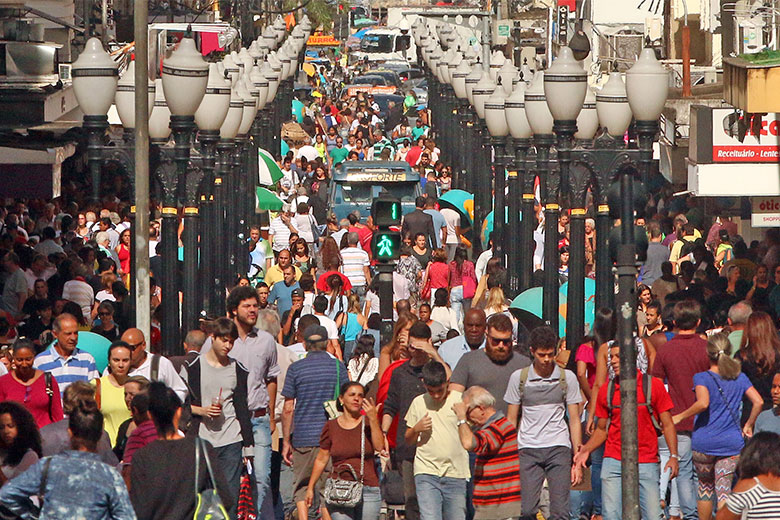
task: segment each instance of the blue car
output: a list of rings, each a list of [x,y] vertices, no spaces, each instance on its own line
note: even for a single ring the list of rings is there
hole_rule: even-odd
[[[408,163],[393,161],[346,161],[338,166],[333,173],[333,182],[331,182],[328,205],[333,211],[338,220],[342,219],[355,210],[359,210],[363,219],[369,216],[372,202],[380,193],[385,192],[401,201],[403,215],[412,212],[415,208],[414,202],[417,196],[422,195],[419,174],[411,169]]]

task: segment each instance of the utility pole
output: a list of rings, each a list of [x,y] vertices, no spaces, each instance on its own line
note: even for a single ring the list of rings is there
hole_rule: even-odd
[[[148,85],[149,70],[148,55],[148,7],[147,0],[134,0],[135,77],[135,210],[135,224],[133,230],[135,261],[135,272],[130,275],[136,277],[135,292],[136,327],[141,329],[149,345],[151,328],[149,262],[149,166]]]

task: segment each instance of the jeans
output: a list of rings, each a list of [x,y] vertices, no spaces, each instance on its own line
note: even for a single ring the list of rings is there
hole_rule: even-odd
[[[224,476],[228,487],[227,492],[233,499],[233,505],[228,512],[233,519],[236,516],[240,485],[240,480],[243,467],[242,443],[240,442],[230,444],[214,448],[216,460],[212,461],[215,465],[219,467]]]
[[[602,512],[604,520],[622,520],[622,494],[621,461],[611,458],[604,458],[602,468]],[[660,465],[656,463],[639,463],[639,504],[643,519],[650,520],[658,519],[661,517],[659,488],[658,484],[660,477]]]
[[[692,457],[691,437],[690,434],[677,434],[679,461],[679,473],[676,479],[681,512],[684,520],[698,520],[697,501],[697,494],[698,482],[694,468]]]
[[[420,517],[425,520],[465,520],[466,514],[466,503],[467,479],[463,479],[423,474],[417,474],[414,478],[420,510]]]
[[[668,516],[680,516],[680,506],[678,490],[678,480],[675,478],[670,480],[668,471],[661,472],[660,489],[660,496],[663,501],[667,494],[667,488],[670,488],[670,499],[666,502]],[[661,468],[665,467],[670,457],[670,452],[664,436],[663,435],[658,438],[659,455],[661,460],[660,464]]]
[[[450,292],[450,300],[451,308],[455,311],[456,317],[456,321],[460,324],[462,323],[464,315],[471,307],[471,298],[467,299],[463,297],[463,286],[453,287]]]
[[[571,463],[571,448],[563,445],[543,448],[524,448],[520,450],[520,476],[522,492],[522,518],[527,519],[536,518],[539,507],[541,493],[544,481],[548,482],[550,509],[548,520],[566,520],[569,516],[570,505]]]
[[[269,415],[259,417],[252,417],[251,421],[253,430],[254,444],[254,459],[253,463],[257,487],[256,505],[259,513],[266,495],[269,491],[270,487],[271,459],[271,436]]]
[[[591,453],[591,485],[593,497],[593,515],[601,515],[602,507],[602,492],[601,473],[604,455],[604,444]]]
[[[582,514],[587,518],[591,517],[593,493],[592,491],[588,491],[570,490],[570,512],[569,516],[570,520],[579,520]]]
[[[364,486],[362,493],[362,500],[355,508],[340,508],[333,506],[327,506],[328,512],[330,513],[332,520],[378,520],[382,504],[382,499],[379,487],[374,487]]]

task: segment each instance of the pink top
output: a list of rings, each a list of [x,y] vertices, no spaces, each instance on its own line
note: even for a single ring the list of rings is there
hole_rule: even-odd
[[[432,290],[440,288],[448,288],[449,274],[449,267],[446,263],[440,262],[431,262],[428,267],[429,271],[428,274],[430,281],[430,286]]]
[[[590,343],[584,343],[579,346],[575,359],[577,362],[581,361],[585,363],[587,367],[586,373],[589,386],[592,388],[594,384],[596,375],[596,361],[594,351]]]
[[[474,264],[470,261],[464,260],[461,268],[461,272],[458,272],[457,265],[455,261],[450,262],[449,268],[451,287],[463,286],[463,277],[470,277],[474,282],[475,287],[476,285],[476,278]]]
[[[49,397],[46,391],[45,375],[41,374],[29,387],[17,381],[10,373],[0,377],[0,401],[15,401],[21,404],[31,413],[39,428],[63,419],[63,413],[59,389],[56,379],[52,376],[52,396],[51,419],[49,415]]]

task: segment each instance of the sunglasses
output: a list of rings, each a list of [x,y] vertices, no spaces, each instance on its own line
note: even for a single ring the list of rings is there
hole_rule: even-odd
[[[138,348],[139,347],[145,343],[145,341],[141,341],[141,342],[134,344],[129,344],[130,349],[133,351],[137,350]]]
[[[497,344],[512,345],[513,341],[512,337],[506,338],[498,338],[491,336],[487,335],[492,344]]]

